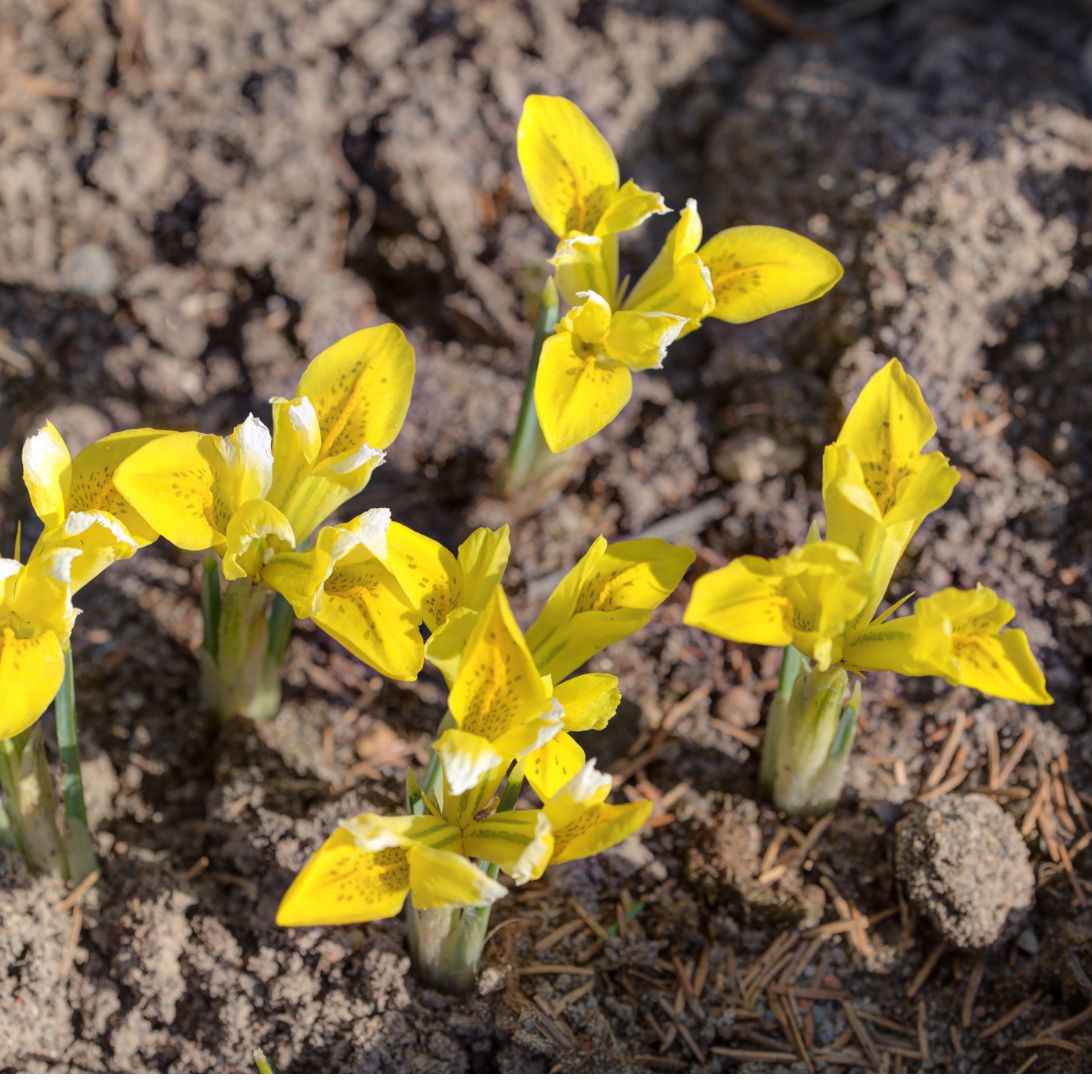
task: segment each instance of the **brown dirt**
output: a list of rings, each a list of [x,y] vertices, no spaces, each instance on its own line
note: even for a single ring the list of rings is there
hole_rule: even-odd
[[[362,500],[448,542],[515,515],[511,587],[524,620],[542,599],[544,578],[569,565],[599,531],[618,537],[721,498],[727,512],[674,538],[702,546],[699,565],[748,551],[771,554],[800,539],[818,505],[819,451],[868,373],[896,352],[922,383],[963,484],[917,538],[892,593],[985,582],[1016,602],[1058,704],[1036,711],[929,682],[873,677],[843,803],[833,821],[789,827],[756,799],[757,753],[776,654],[723,644],[679,625],[686,586],[644,632],[595,662],[620,674],[627,705],[594,753],[660,804],[653,829],[595,861],[559,869],[498,905],[480,996],[453,1007],[410,975],[400,924],[284,933],[272,925],[277,899],[308,851],[342,814],[395,804],[405,764],[421,762],[443,701],[439,682],[383,682],[311,629],[291,643],[286,706],[274,725],[217,727],[197,696],[195,562],[157,546],[87,589],[75,642],[82,727],[104,876],[74,918],[58,883],[32,879],[0,855],[0,1069],[247,1070],[258,1045],[278,1070],[597,1070],[787,1068],[889,1068],[1082,1070],[1092,1066],[1089,1022],[1027,1041],[1085,1008],[1092,993],[1092,917],[1078,899],[1087,888],[1092,625],[1092,258],[1087,3],[968,0],[790,5],[795,33],[770,25],[744,3],[575,0],[219,3],[0,0],[0,546],[35,527],[17,477],[21,441],[46,414],[76,447],[115,427],[146,422],[220,430],[294,384],[305,358],[346,331],[386,317],[406,325],[419,351],[419,377],[408,425]],[[677,205],[696,195],[708,228],[764,220],[807,231],[844,259],[846,280],[822,303],[744,328],[711,325],[678,346],[664,374],[644,377],[625,416],[586,448],[587,469],[537,513],[504,507],[488,491],[514,417],[528,337],[521,306],[548,248],[515,171],[514,126],[525,93],[566,92],[600,121],[629,172]],[[948,951],[917,981],[938,942],[901,904],[892,870],[893,824],[926,786],[954,728],[966,790],[991,784],[1024,732],[1002,804],[1021,827],[1036,867],[1037,906],[1015,943],[978,959]],[[583,919],[610,926],[637,900],[645,906],[603,944]],[[626,254],[647,257],[655,227]]]

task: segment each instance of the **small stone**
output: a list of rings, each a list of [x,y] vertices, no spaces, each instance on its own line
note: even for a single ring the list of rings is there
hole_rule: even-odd
[[[1017,934],[1034,904],[1035,881],[1027,850],[1013,819],[986,795],[949,795],[917,808],[896,825],[895,871],[916,910],[930,922],[945,940],[957,948],[978,952]]]
[[[714,451],[713,464],[716,471],[724,480],[754,485],[765,479],[789,473],[800,467],[806,459],[806,453],[801,446],[790,443],[782,443],[765,434],[744,433],[722,441]]]
[[[67,254],[61,263],[61,277],[66,287],[74,292],[93,297],[107,296],[114,292],[118,283],[118,273],[112,256],[105,248],[97,244],[87,243],[78,246]]]

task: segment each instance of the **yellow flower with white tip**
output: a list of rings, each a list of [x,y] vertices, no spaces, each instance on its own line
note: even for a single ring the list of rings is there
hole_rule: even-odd
[[[273,468],[272,441],[267,427],[252,415],[225,437],[195,432],[176,432],[154,439],[129,456],[115,472],[115,485],[129,503],[166,539],[180,549],[194,551],[212,549],[222,556],[229,555],[228,538],[232,518],[240,509],[255,500],[263,500],[269,489]]]
[[[606,802],[612,787],[611,776],[595,769],[593,758],[564,786],[544,802],[543,812],[548,820],[553,837],[551,864],[565,863],[597,854],[621,842],[641,827],[649,817],[653,804],[646,799],[624,804],[610,804]]]
[[[585,762],[584,751],[570,733],[603,729],[616,712],[621,701],[618,679],[615,675],[592,673],[573,677],[554,687],[554,698],[562,711],[561,720],[563,729],[542,746],[528,754],[523,761],[526,779],[537,796],[544,801],[553,795],[580,771]]]
[[[494,530],[479,527],[462,543],[455,555],[438,542],[399,523],[392,521],[387,537],[387,565],[398,578],[404,589],[421,611],[423,620],[431,632],[437,633],[454,613],[460,610],[476,613],[484,608],[506,568],[511,549],[508,524]]]
[[[679,336],[688,321],[684,315],[627,310],[612,311],[609,302],[596,292],[581,292],[582,303],[563,318],[556,331],[543,343],[535,385],[535,406],[548,447],[556,453],[586,440],[609,424],[620,413],[632,395],[631,371],[661,367],[669,345]]]
[[[975,590],[946,589],[917,601],[912,615],[886,620],[864,629],[851,640],[844,659],[847,666],[871,670],[888,670],[908,675],[941,677],[954,685],[963,685],[995,697],[1036,705],[1049,705],[1053,700],[1046,689],[1045,680],[1023,631],[1003,628],[1016,616],[1014,607],[980,584]]]
[[[408,895],[417,910],[489,904],[506,895],[506,889],[474,864],[460,850],[461,832],[443,819],[430,814],[387,817],[367,814],[342,822],[330,838],[311,856],[286,892],[275,917],[279,926],[343,925],[393,917],[400,912]]]
[[[868,599],[871,579],[852,550],[830,542],[816,541],[792,550],[786,557],[769,559],[745,555],[697,579],[682,621],[721,637],[749,644],[783,646],[792,645],[815,660],[822,671],[843,658],[846,631],[854,625]]]
[[[415,374],[415,353],[401,329],[391,323],[349,334],[313,359],[302,376],[292,399],[274,399],[273,475],[267,499],[284,512],[299,540],[305,540],[332,512],[363,489],[401,429],[409,406]]]
[[[561,242],[558,251],[575,248],[574,257],[586,264],[576,287],[583,289],[617,280],[617,234],[635,228],[652,215],[668,212],[660,194],[643,190],[631,180],[620,186],[619,166],[610,145],[579,107],[565,98],[533,95],[526,98],[517,131],[517,154],[534,210]],[[611,288],[603,294],[613,301],[616,289]],[[568,287],[559,280],[563,296]]]
[[[311,547],[303,551],[281,550],[264,562],[259,572],[260,580],[284,596],[299,618],[309,618],[352,653],[387,677],[405,680],[415,679],[424,661],[419,608],[404,591],[395,574],[387,567],[387,535],[390,524],[390,510],[373,508],[344,525],[323,527]]]
[[[722,230],[702,244],[703,228],[695,200],[690,199],[655,260],[626,297],[626,307],[679,313],[689,318],[685,333],[697,328],[706,317],[737,324],[749,322],[821,298],[841,279],[844,271],[835,256],[811,240],[786,229],[773,226],[742,225]]]
[[[565,678],[596,653],[645,627],[654,611],[675,590],[695,556],[691,549],[656,539],[622,541],[611,544],[600,536],[557,586],[527,633],[527,641],[539,670],[557,682]]]
[[[872,575],[873,585],[865,616],[870,617],[882,599],[898,562],[925,517],[946,503],[960,476],[941,451],[921,452],[936,431],[936,424],[917,384],[894,358],[869,380],[850,410],[837,440],[826,448],[823,461],[823,490],[827,538],[853,549]]]
[[[909,595],[876,616],[899,558],[926,515],[946,502],[959,475],[941,452],[922,453],[937,428],[919,387],[895,359],[871,378],[853,406],[837,440],[824,454],[823,494],[827,526],[825,541],[814,524],[804,545],[779,560],[742,556],[698,579],[683,621],[729,640],[786,647],[777,689],[769,710],[761,771],[761,787],[780,809],[791,814],[824,814],[838,800],[856,727],[861,693],[850,677],[868,671],[888,671],[913,676],[933,676],[998,697],[1040,706],[1052,702],[1024,632],[1006,627],[1016,614],[1012,606],[981,586],[971,592],[950,588],[918,601],[912,615],[897,615]]]
[[[117,469],[128,457],[164,433],[153,429],[136,429],[119,432],[96,441],[72,458],[57,429],[48,421],[25,441],[22,454],[24,481],[33,506],[45,528],[34,550],[39,554],[55,548],[67,548],[79,551],[70,568],[74,591],[80,589],[113,562],[127,558],[157,539],[157,533],[123,496],[114,483]]]
[[[85,552],[74,548],[54,548],[40,554],[35,554],[24,564],[15,559],[0,558],[0,739],[13,738],[33,725],[54,700],[64,678],[64,654],[77,613],[72,604],[72,567]]]
[[[706,317],[742,324],[820,298],[836,284],[844,272],[836,257],[812,241],[783,228],[746,225],[723,230],[702,244],[703,226],[694,201],[689,199],[656,259],[628,294],[619,274],[618,233],[637,227],[653,214],[668,212],[660,195],[642,190],[631,181],[620,187],[618,163],[607,141],[576,105],[563,98],[534,95],[526,100],[517,133],[518,158],[534,209],[559,239],[551,262],[561,298],[574,309],[545,341],[537,363],[533,401],[547,447],[556,454],[602,431],[622,410],[632,394],[631,371],[661,367],[669,343],[697,328]]]
[[[442,733],[433,745],[442,763],[446,782],[456,796],[473,789],[491,772],[540,747],[562,729],[562,711],[553,696],[551,679],[541,676],[522,633],[516,623],[501,586],[497,586],[482,612],[478,615],[461,656],[457,675],[449,693],[448,708],[455,725]]]
[[[654,261],[633,286],[626,298],[626,306],[639,310],[672,312],[687,319],[683,334],[695,329],[717,304],[710,271],[698,253],[702,237],[702,225],[695,200],[689,199],[678,220],[669,233]]]

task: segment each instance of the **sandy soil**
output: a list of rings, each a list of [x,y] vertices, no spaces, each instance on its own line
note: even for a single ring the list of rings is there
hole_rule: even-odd
[[[756,799],[757,748],[777,655],[714,641],[679,624],[686,585],[643,632],[596,662],[620,675],[627,705],[593,752],[636,792],[658,800],[653,828],[594,862],[560,868],[498,905],[479,996],[455,1006],[413,980],[399,922],[346,930],[277,931],[271,916],[294,871],[339,816],[397,803],[404,767],[422,762],[444,698],[435,677],[404,685],[381,680],[311,629],[291,644],[285,709],[273,725],[217,727],[197,696],[196,563],[157,545],[87,589],[75,644],[84,749],[104,877],[74,912],[60,883],[32,879],[0,853],[0,1069],[247,1070],[258,1045],[278,1070],[683,1070],[901,1068],[1078,1070],[1092,1068],[1092,912],[1085,906],[1092,707],[1092,214],[1088,4],[980,0],[807,4],[773,5],[726,1],[270,0],[262,5],[194,0],[0,0],[0,548],[35,526],[17,475],[21,441],[47,414],[74,446],[137,422],[222,430],[293,386],[305,359],[346,331],[389,317],[405,326],[419,352],[419,378],[407,426],[370,488],[345,514],[376,504],[447,543],[512,517],[515,549],[508,582],[524,621],[595,534],[629,535],[685,512],[673,538],[700,547],[695,573],[741,552],[776,553],[801,538],[818,504],[819,455],[866,376],[897,353],[922,383],[963,484],[917,537],[892,594],[983,582],[1015,601],[1058,703],[1038,711],[925,681],[872,678],[844,801],[834,819],[788,827]],[[624,417],[589,445],[568,487],[545,507],[505,507],[489,493],[517,407],[528,339],[522,304],[549,249],[515,169],[514,125],[526,92],[567,93],[600,122],[630,173],[677,205],[695,195],[710,230],[746,220],[805,230],[840,255],[847,277],[824,302],[744,328],[711,325],[676,348],[665,373],[643,377]],[[915,797],[950,779],[959,792],[998,785],[1035,868],[1035,908],[1016,938],[981,957],[948,949],[902,899],[893,874],[894,827]],[[643,260],[659,241],[655,227],[625,253]]]

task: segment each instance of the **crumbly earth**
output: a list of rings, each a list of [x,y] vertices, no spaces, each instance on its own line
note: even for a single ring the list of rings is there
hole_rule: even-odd
[[[273,724],[217,726],[198,697],[196,562],[157,545],[85,590],[75,646],[84,751],[103,878],[77,905],[0,854],[0,1069],[250,1070],[258,1046],[279,1071],[877,1069],[1082,1071],[1092,1066],[1087,800],[1092,799],[1092,472],[1092,135],[1087,3],[975,0],[857,3],[551,0],[276,0],[258,5],[207,0],[3,0],[0,44],[0,550],[36,528],[18,478],[20,443],[47,414],[76,448],[116,427],[151,424],[223,431],[293,386],[306,358],[348,330],[394,318],[418,347],[419,373],[408,424],[370,488],[344,512],[385,504],[404,522],[453,545],[476,525],[513,521],[514,554],[507,582],[525,625],[560,572],[601,532],[613,538],[652,529],[700,549],[696,573],[742,552],[776,553],[802,538],[818,505],[820,454],[867,375],[896,353],[921,382],[963,483],[915,539],[890,595],[984,582],[1014,601],[1058,703],[1034,710],[931,682],[871,677],[844,798],[833,820],[786,823],[759,801],[756,780],[763,710],[776,677],[776,652],[721,643],[680,625],[686,584],[643,632],[594,662],[620,675],[626,705],[592,752],[657,808],[647,831],[597,860],[560,868],[497,905],[479,995],[454,1006],[412,977],[399,922],[350,929],[278,931],[272,913],[292,874],[340,815],[396,805],[406,765],[420,767],[444,701],[438,680],[383,681],[309,627],[289,647],[285,708]],[[676,206],[696,196],[709,232],[746,221],[804,230],[840,255],[847,276],[822,302],[745,327],[710,324],[674,347],[664,372],[642,375],[624,416],[578,454],[564,490],[552,500],[506,506],[490,493],[517,407],[529,336],[523,312],[550,248],[517,176],[514,129],[523,98],[530,91],[567,93],[600,122],[629,174]],[[892,868],[894,825],[919,793],[985,789],[1017,826],[1036,869],[1036,908],[1013,944],[978,959],[945,950],[900,894]],[[623,245],[629,266],[649,257],[666,225],[654,225]]]
[[[1011,938],[1020,930],[1034,902],[1035,882],[1026,847],[1014,820],[992,798],[981,794],[952,794],[915,808],[897,823],[895,833],[895,874],[912,906],[956,949],[982,950]]]

